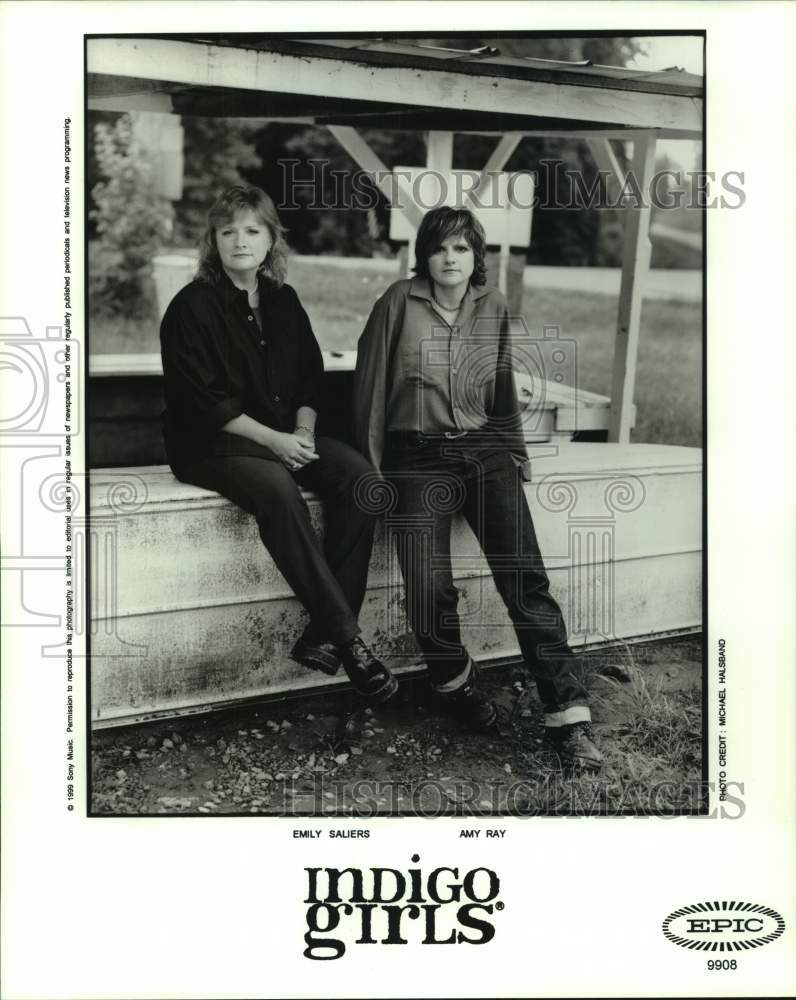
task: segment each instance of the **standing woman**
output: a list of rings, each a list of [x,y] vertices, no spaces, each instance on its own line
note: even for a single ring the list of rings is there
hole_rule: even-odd
[[[495,722],[496,708],[478,689],[475,665],[462,643],[451,565],[450,540],[452,514],[461,509],[480,544],[513,623],[527,668],[535,680],[544,708],[547,739],[562,758],[598,769],[602,758],[590,735],[587,695],[576,675],[561,611],[552,596],[522,485],[527,462],[510,356],[508,307],[503,293],[486,285],[485,233],[470,211],[441,207],[426,213],[416,237],[416,277],[394,283],[376,303],[358,345],[354,407],[358,448],[391,481],[394,507],[387,519],[398,543],[398,555],[406,587],[408,619],[427,663],[438,707],[478,729],[488,729]]]
[[[201,246],[197,277],[171,301],[161,324],[161,346],[165,384],[164,436],[169,463],[178,479],[218,492],[255,516],[263,544],[311,618],[308,626],[290,654],[301,663],[333,675],[342,665],[357,691],[374,703],[386,700],[398,688],[395,679],[362,642],[357,618],[364,596],[375,520],[353,502],[355,483],[371,469],[358,453],[339,441],[314,435],[323,375],[322,356],[307,315],[292,287],[285,283],[287,247],[273,201],[258,187],[234,186],[221,195],[210,210]],[[323,549],[313,529],[302,489],[318,492],[325,504],[326,540]]]

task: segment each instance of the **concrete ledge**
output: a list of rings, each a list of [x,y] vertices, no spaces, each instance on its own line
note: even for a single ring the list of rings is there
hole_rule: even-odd
[[[91,476],[93,630],[92,712],[95,725],[113,724],[313,686],[328,681],[290,662],[287,654],[307,617],[263,549],[253,519],[216,494],[177,482],[166,467],[96,470]],[[555,596],[563,606],[574,645],[698,627],[701,613],[701,451],[654,445],[569,444],[531,447],[533,481],[525,486]],[[518,653],[514,634],[475,539],[462,519],[455,521],[453,534],[454,576],[462,594],[460,607],[467,643],[478,660],[488,661]],[[418,658],[403,615],[403,591],[395,558],[379,527],[361,620],[366,636],[395,669],[416,667]],[[317,531],[323,532],[322,504],[310,494],[306,495]]]

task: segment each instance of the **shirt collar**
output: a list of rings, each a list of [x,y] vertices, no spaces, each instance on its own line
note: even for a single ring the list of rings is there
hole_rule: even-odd
[[[225,303],[240,301],[242,297],[247,300],[246,292],[234,285],[230,278],[222,268],[220,274],[218,285],[218,289]],[[267,285],[262,274],[258,272],[258,289],[260,293],[260,302],[264,300],[267,288]]]
[[[416,276],[411,279],[410,289],[409,293],[412,297],[421,298],[431,302],[433,298],[429,279]],[[474,286],[470,282],[464,296],[463,301],[476,301],[487,294],[489,290],[488,286]]]

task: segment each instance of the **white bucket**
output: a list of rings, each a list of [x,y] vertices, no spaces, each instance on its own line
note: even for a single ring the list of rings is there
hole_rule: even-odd
[[[178,291],[193,279],[197,267],[198,259],[197,252],[190,250],[170,252],[153,257],[153,276],[155,284],[159,315],[162,319],[167,307]]]

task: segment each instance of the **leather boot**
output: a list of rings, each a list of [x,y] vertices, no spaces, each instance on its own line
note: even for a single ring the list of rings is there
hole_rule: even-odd
[[[582,722],[554,728],[547,728],[545,732],[545,740],[547,744],[559,757],[563,764],[576,765],[592,770],[599,770],[603,762],[603,756],[593,741],[588,723]]]
[[[347,676],[358,693],[374,704],[382,703],[395,694],[398,688],[398,682],[384,664],[379,661],[361,638],[357,636],[348,643],[337,646],[336,650]]]
[[[432,704],[439,712],[462,721],[470,728],[476,731],[487,731],[494,726],[497,716],[497,711],[493,702],[477,687],[478,671],[474,662],[470,658],[468,676],[460,687],[451,692],[443,692],[432,689]]]
[[[338,645],[328,642],[307,641],[303,636],[298,640],[290,654],[293,659],[307,667],[319,670],[330,676],[334,676],[342,666],[356,691],[375,705],[385,701],[397,691],[397,681],[389,671],[374,655],[361,638],[357,636],[347,643]]]

